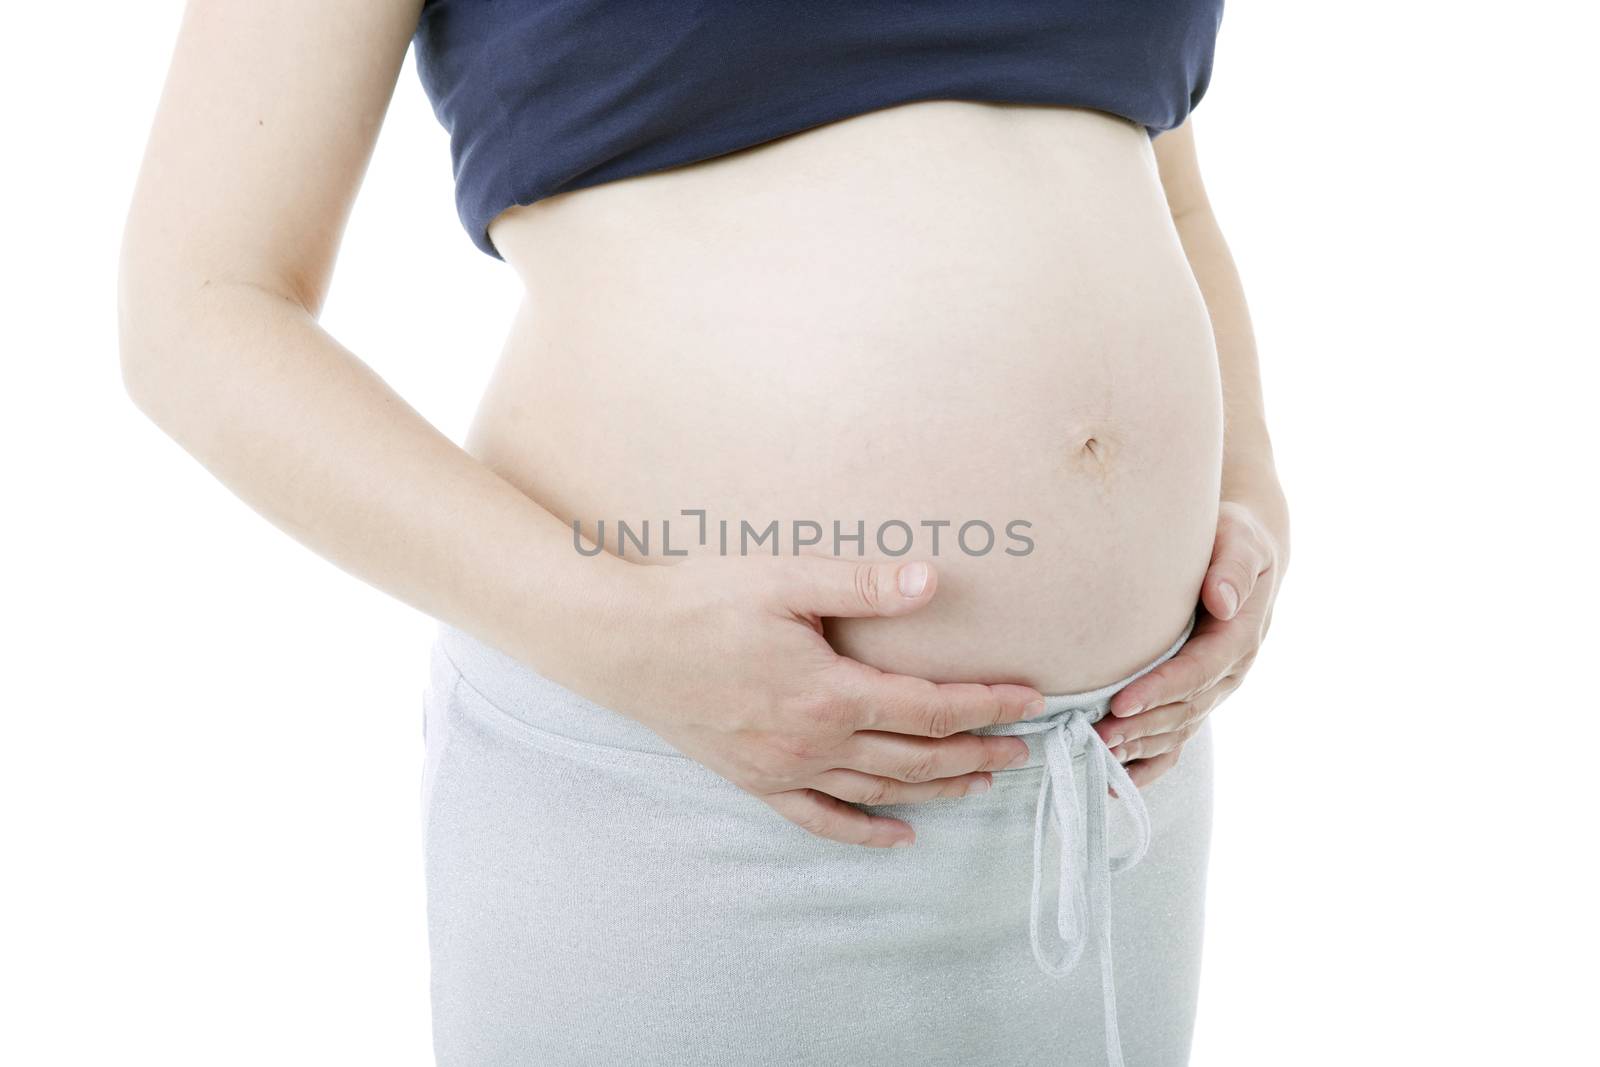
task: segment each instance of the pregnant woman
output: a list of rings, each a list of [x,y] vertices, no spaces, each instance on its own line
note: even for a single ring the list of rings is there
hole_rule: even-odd
[[[1210,813],[1209,712],[1238,685],[1265,634],[1289,547],[1244,300],[1201,184],[1188,116],[1209,78],[1220,0],[648,4],[386,0],[195,0],[188,11],[131,210],[121,269],[123,375],[138,406],[259,512],[341,567],[441,621],[425,715],[424,821],[436,1056],[444,1064],[1183,1064],[1196,1000]],[[460,213],[472,241],[515,271],[527,291],[464,449],[435,430],[317,324],[344,224],[411,40],[422,81],[451,136]]]

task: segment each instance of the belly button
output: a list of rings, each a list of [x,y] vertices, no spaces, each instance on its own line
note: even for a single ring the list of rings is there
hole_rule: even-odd
[[[1114,450],[1114,443],[1106,434],[1098,433],[1085,436],[1079,450],[1079,455],[1087,461],[1091,461],[1096,465],[1102,467],[1108,464],[1112,457]]]
[[[1102,434],[1092,434],[1076,438],[1079,442],[1074,453],[1076,461],[1075,466],[1092,476],[1102,484],[1110,478],[1112,471],[1111,461],[1113,450],[1111,441]]]

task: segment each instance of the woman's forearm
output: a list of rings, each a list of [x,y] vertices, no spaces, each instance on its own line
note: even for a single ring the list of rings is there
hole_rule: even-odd
[[[637,568],[604,553],[591,559],[574,552],[571,529],[450,441],[321,328],[301,303],[257,285],[191,279],[158,285],[124,277],[122,303],[122,356],[126,386],[139,408],[251,507],[334,564],[412,606],[494,644],[559,681],[574,682],[580,659],[608,640],[635,584],[626,579]]]
[[[1266,419],[1256,348],[1244,291],[1228,245],[1209,206],[1202,205],[1175,216],[1174,223],[1208,309],[1215,338],[1220,370],[1225,418],[1222,481],[1222,499],[1246,501],[1260,509],[1281,535],[1287,551],[1288,521]]]

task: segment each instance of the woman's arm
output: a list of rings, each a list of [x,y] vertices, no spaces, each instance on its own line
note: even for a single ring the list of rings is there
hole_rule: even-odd
[[[1240,277],[1204,190],[1190,121],[1153,141],[1160,175],[1177,233],[1210,314],[1219,362],[1225,425],[1218,532],[1212,558],[1200,592],[1205,614],[1179,654],[1117,694],[1110,715],[1095,726],[1141,788],[1175,765],[1184,743],[1200,728],[1209,712],[1237,687],[1256,655],[1268,629],[1279,583],[1289,557],[1289,517],[1277,475],[1265,412],[1255,343]]]
[[[1283,539],[1282,549],[1287,553],[1288,525],[1266,420],[1256,346],[1241,279],[1203,186],[1191,121],[1155,139],[1154,148],[1174,224],[1206,304],[1212,324],[1221,374],[1225,421],[1222,484],[1223,500],[1248,500],[1268,511]]]
[[[623,563],[608,556],[580,566],[565,526],[449,441],[317,324],[348,209],[363,175],[420,8],[420,0],[368,0],[263,4],[210,0],[189,7],[144,160],[124,238],[119,294],[122,362],[126,385],[137,405],[249,505],[333,563],[436,617],[459,625],[563,678],[572,678],[581,642],[594,642],[626,606]]]
[[[317,323],[347,215],[366,167],[421,7],[420,0],[195,0],[188,8],[127,221],[118,285],[123,379],[136,404],[251,507],[351,574],[520,658],[557,682],[649,724],[680,748],[816,834],[882,846],[911,838],[906,822],[863,813],[840,800],[885,803],[958,795],[1027,748],[1019,739],[965,734],[976,726],[1022,718],[1038,693],[1020,686],[945,686],[883,674],[834,654],[820,633],[819,615],[899,615],[927,604],[938,584],[932,570],[816,559],[736,567],[691,562],[672,568],[635,566],[607,554],[579,556],[566,526],[437,431]]]

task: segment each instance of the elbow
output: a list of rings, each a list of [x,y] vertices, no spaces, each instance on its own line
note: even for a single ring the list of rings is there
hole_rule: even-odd
[[[192,341],[198,329],[197,308],[193,296],[197,286],[181,278],[141,269],[125,255],[117,285],[117,338],[119,367],[123,389],[136,408],[170,433],[172,420],[181,412],[176,399],[185,392],[187,354],[196,347]]]
[[[116,314],[119,369],[124,390],[136,407],[150,416],[157,405],[159,376],[157,372],[159,353],[163,350],[157,324],[167,317],[162,312],[163,292],[171,288],[154,281],[143,257],[125,239],[121,252],[116,284]]]
[[[158,376],[154,373],[155,355],[161,348],[154,338],[148,309],[129,299],[125,294],[119,293],[117,313],[119,369],[124,390],[135,406],[147,415],[152,415],[156,407]]]

